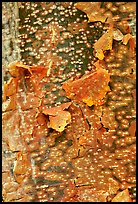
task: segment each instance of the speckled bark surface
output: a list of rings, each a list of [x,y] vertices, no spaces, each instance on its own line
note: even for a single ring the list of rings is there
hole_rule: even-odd
[[[94,202],[109,202],[113,199],[119,202],[125,199],[130,202],[136,200],[136,137],[135,133],[136,123],[136,62],[134,38],[135,40],[135,2],[106,2],[95,4],[91,3],[95,10],[99,9],[99,15],[92,13],[90,17],[89,5],[76,5],[72,2],[25,2],[3,3],[3,78],[5,82],[11,78],[4,90],[2,119],[3,127],[2,154],[3,158],[2,173],[2,185],[3,201],[8,202],[38,201],[43,202],[47,201]],[[13,53],[20,53],[10,60],[11,55],[6,52],[5,47],[9,52],[11,47],[5,39],[7,25],[17,33],[11,32],[10,36],[16,45],[15,38],[19,40],[19,44],[13,48]],[[103,42],[98,41],[112,25],[116,36],[111,38],[112,42],[112,48],[104,45],[105,36]],[[27,67],[14,63],[10,68],[11,77],[8,71],[8,64],[14,61],[22,61]],[[95,74],[97,82],[93,83],[86,81],[87,77]],[[121,40],[127,33],[131,34],[128,44]],[[64,88],[64,83],[68,83],[69,95]],[[111,89],[105,90],[103,79]],[[97,50],[103,50],[104,55],[96,54]],[[99,73],[99,69],[106,75],[102,78]],[[91,103],[98,98],[103,101]],[[18,22],[14,30],[13,22]],[[98,48],[93,46],[99,42]],[[95,97],[90,97],[93,92]],[[86,95],[90,96],[82,100]],[[16,13],[12,12],[15,7]],[[11,21],[7,22],[8,16]],[[69,96],[73,93],[75,97]],[[14,20],[9,16],[14,16]]]

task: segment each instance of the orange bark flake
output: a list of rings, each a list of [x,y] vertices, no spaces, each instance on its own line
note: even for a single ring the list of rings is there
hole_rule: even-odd
[[[14,62],[10,64],[9,65],[8,70],[12,77],[8,82],[8,83],[4,85],[4,89],[3,100],[6,100],[6,96],[13,95],[11,94],[16,93],[20,90],[17,90],[21,88],[26,92],[27,91],[31,92],[33,91],[37,92],[39,96],[41,95],[40,90],[40,83],[42,80],[46,75],[47,70],[45,67],[37,66],[31,66],[25,65],[21,62]]]
[[[14,95],[9,96],[9,99],[3,102],[2,105],[2,112],[10,111],[11,110],[15,110],[17,107],[16,98],[16,94],[12,94]]]
[[[86,13],[88,17],[89,21],[89,22],[93,22],[98,21],[105,22],[107,17],[105,16],[104,16],[103,12],[104,12],[102,8],[101,7],[101,2],[78,2],[80,3],[76,3],[75,6],[78,9]]]
[[[25,65],[21,62],[15,62],[17,61],[10,63],[8,69],[12,77],[19,78],[25,77],[26,78],[30,78],[35,74],[37,74],[38,79],[41,78],[43,78],[46,72],[46,69],[44,67],[36,66],[31,66]]]
[[[132,38],[132,35],[129,33],[125,35],[124,36],[122,40],[123,44],[126,45],[127,45],[128,41]]]
[[[135,52],[136,44],[136,39],[129,33],[125,35],[124,36],[122,40],[122,42],[125,46],[126,45],[129,43],[129,48],[131,58],[132,56],[133,58],[135,54],[134,50]]]
[[[111,27],[107,32],[103,34],[101,38],[99,38],[99,40],[94,44],[94,48],[96,52],[96,57],[101,60],[105,59],[104,58],[104,51],[108,50],[112,50],[113,35],[113,31]]]
[[[64,111],[64,109],[67,109],[71,104],[71,102],[67,102],[69,103],[62,104],[59,106],[51,108],[44,108],[42,112],[46,115],[49,115],[49,120],[48,127],[51,128],[55,129],[56,131],[61,132],[65,129],[65,126],[71,122],[71,115],[68,111]]]
[[[69,112],[67,111],[60,111],[58,115],[54,116],[49,116],[49,118],[50,122],[48,127],[55,129],[57,131],[62,132],[65,128],[65,126],[71,122],[71,116]]]
[[[17,61],[10,63],[8,68],[11,75],[11,76],[15,77],[19,77],[23,75],[22,74],[24,70],[28,70],[29,73],[32,74],[31,70],[30,72],[30,67],[27,65],[22,64],[24,63],[19,62],[15,62]]]
[[[112,200],[112,202],[132,202],[132,200],[129,193],[128,189],[126,189],[123,191],[118,193]]]
[[[110,50],[112,50],[112,46],[113,40],[120,41],[125,45],[129,42],[130,46],[130,51],[133,52],[134,52],[135,44],[135,40],[131,34],[129,33],[125,35],[123,35],[121,31],[118,29],[113,28],[113,24],[111,24],[110,23],[109,28],[99,39],[94,45],[94,49],[96,53],[96,57],[100,60],[103,60],[105,56],[104,57],[105,51]]]
[[[3,101],[6,101],[6,98],[16,93],[17,91],[17,83],[18,83],[16,78],[11,78],[5,85],[4,83],[3,96]]]
[[[110,90],[108,84],[110,80],[110,77],[107,70],[103,69],[99,69],[94,73],[88,74],[81,77],[81,78],[74,81],[70,80],[64,82],[62,87],[66,92],[67,97],[71,99],[75,99],[75,100],[84,102],[85,103],[89,106],[96,105],[100,104],[102,99],[104,98],[107,92],[108,91]]]

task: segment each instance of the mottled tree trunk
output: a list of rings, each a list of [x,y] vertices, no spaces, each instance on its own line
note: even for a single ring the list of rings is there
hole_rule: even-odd
[[[11,62],[15,61],[19,61],[21,58],[20,51],[18,43],[19,42],[18,35],[19,35],[18,30],[19,15],[18,10],[18,3],[16,2],[3,2],[2,5],[2,81],[4,84],[4,78],[8,77],[7,71],[7,65]]]
[[[135,51],[136,23],[136,7],[135,2],[34,2],[2,2],[2,81],[4,85],[2,109],[2,192],[3,202],[74,202],[107,202],[116,201],[120,202],[136,200],[136,84],[136,55]],[[8,69],[9,63],[16,61],[22,62],[24,66],[15,63],[10,76]],[[119,39],[125,36],[130,38],[130,42],[125,44]],[[110,20],[113,20],[114,29],[111,33],[107,32],[110,28]],[[104,59],[99,61],[103,49]],[[115,33],[117,38],[112,40]],[[106,84],[110,76],[110,83]],[[98,42],[98,47],[93,46]],[[100,51],[98,56],[95,54]]]

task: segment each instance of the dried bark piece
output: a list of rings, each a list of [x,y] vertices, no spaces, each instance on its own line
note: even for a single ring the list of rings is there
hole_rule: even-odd
[[[70,80],[64,82],[62,87],[66,92],[67,97],[71,99],[75,99],[75,100],[84,102],[85,103],[89,106],[96,105],[100,104],[102,99],[105,97],[106,93],[110,90],[108,84],[110,80],[110,77],[108,71],[104,69],[98,69],[96,72],[87,74],[82,76],[81,78],[74,81]]]
[[[128,41],[132,38],[134,37],[129,33],[125,35],[124,36],[122,40],[123,44],[126,45],[127,45]]]
[[[39,81],[44,77],[46,72],[46,68],[45,67],[37,66],[31,66],[25,65],[21,62],[15,62],[17,61],[10,63],[8,67],[9,73],[10,71],[11,76],[19,79],[24,77],[25,78],[30,78],[35,75],[37,75],[37,80]]]
[[[31,74],[32,74],[31,69],[30,71],[30,66],[26,65],[25,65],[21,62],[15,62],[17,61],[10,63],[8,67],[9,73],[10,71],[11,76],[16,77],[20,77],[21,76],[23,71],[26,70]]]
[[[104,11],[101,7],[101,2],[78,2],[80,3],[76,3],[75,6],[78,9],[86,13],[89,19],[89,23],[90,22],[100,21],[104,23],[106,21],[107,17],[105,16],[104,15]]]
[[[46,69],[45,69],[41,67],[30,67],[21,63],[17,62],[13,62],[9,67],[10,74],[13,76],[11,79],[9,79],[8,83],[4,85],[3,102],[3,112],[16,109],[17,108],[17,104],[21,106],[23,110],[29,109],[30,108],[34,108],[40,106],[41,102],[41,100],[40,98],[35,96],[35,93],[27,93],[36,91],[36,93],[41,91],[39,90],[38,89],[38,85],[46,72]],[[43,94],[39,94],[40,97]],[[8,101],[7,99],[8,97]]]
[[[130,56],[133,57],[135,56],[135,52],[134,51],[136,47],[136,39],[133,37],[135,36],[133,36],[129,33],[125,35],[124,34],[122,41],[123,44],[126,45],[129,43],[129,46]]]
[[[133,36],[129,33],[128,33],[125,35],[122,34],[120,30],[117,29],[113,31],[113,36],[114,40],[120,41],[121,40],[124,45],[127,45],[129,41],[130,56],[133,57],[134,57],[134,50],[136,46],[136,41],[134,37],[135,36]]]
[[[17,91],[17,83],[18,83],[16,78],[10,78],[8,82],[4,85],[3,94],[3,101],[6,101],[6,97],[8,97],[16,93]]]
[[[99,60],[103,60],[105,56],[104,57],[104,52],[108,50],[112,50],[112,46],[113,40],[120,41],[125,45],[127,45],[127,44],[129,40],[130,46],[130,51],[133,52],[134,52],[135,44],[135,40],[131,34],[129,33],[125,35],[123,35],[121,31],[118,29],[113,28],[113,24],[110,24],[109,29],[106,33],[105,32],[94,45],[94,48],[96,52],[96,56]]]
[[[2,112],[10,111],[11,110],[15,110],[17,107],[16,98],[16,94],[15,94],[11,96],[9,96],[9,99],[3,102],[2,105]]]
[[[59,132],[62,132],[65,128],[65,126],[71,122],[71,115],[68,111],[64,111],[64,109],[67,109],[71,104],[71,102],[67,102],[69,103],[62,104],[59,106],[51,108],[43,108],[42,114],[43,112],[45,115],[49,115],[49,119],[50,121],[48,125],[49,128],[52,128]]]
[[[113,29],[111,26],[107,32],[103,34],[101,38],[99,38],[99,40],[94,44],[94,48],[96,52],[96,57],[101,60],[105,59],[104,58],[104,51],[108,50],[112,50],[113,34]]]
[[[65,128],[65,126],[71,122],[71,114],[67,111],[60,111],[58,115],[54,116],[49,116],[49,118],[50,122],[48,127],[55,129],[57,131],[62,132]]]
[[[26,92],[23,94],[27,94],[27,92],[35,92],[38,96],[42,96],[45,94],[43,93],[42,92],[42,84],[40,84],[40,81],[45,77],[47,70],[45,67],[37,66],[31,66],[25,65],[20,62],[14,62],[9,65],[9,71],[11,75],[13,78],[10,79],[6,85],[5,83],[4,89],[3,100],[6,100],[6,96],[8,96],[18,92],[19,91]],[[41,92],[40,90],[41,88]]]
[[[127,189],[123,191],[118,193],[112,200],[111,202],[132,202],[132,200],[129,193],[128,189]]]

